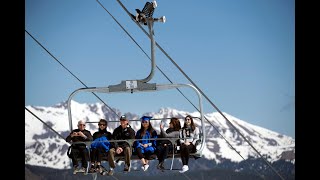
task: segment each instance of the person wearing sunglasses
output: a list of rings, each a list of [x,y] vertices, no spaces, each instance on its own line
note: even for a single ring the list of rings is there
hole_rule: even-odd
[[[115,162],[114,158],[116,154],[125,156],[125,161],[124,170],[122,170],[126,173],[130,171],[130,164],[132,152],[132,143],[131,145],[129,144],[125,141],[120,141],[112,143],[112,147],[109,151],[108,160],[110,168],[108,175],[113,175],[115,166]],[[113,132],[112,136],[114,140],[125,140],[134,139],[135,137],[135,132],[128,123],[129,121],[125,115],[120,116],[120,126],[117,127]]]
[[[93,139],[91,132],[85,129],[86,125],[84,120],[79,120],[77,126],[78,128],[71,131],[71,133],[67,136],[66,141],[70,143],[72,143],[71,148],[70,158],[72,159],[73,169],[73,174],[75,174],[78,172],[87,172],[88,163],[89,159],[89,153],[85,143],[81,143],[81,142],[85,142],[92,141]],[[79,163],[77,159],[79,157],[81,157],[81,160],[82,168],[80,168]]]
[[[157,138],[157,133],[153,128],[150,122],[150,119],[153,117],[148,116],[144,116],[140,118],[141,120],[141,127],[137,132],[135,137],[136,139],[140,139],[142,140],[135,141],[134,146],[138,156],[141,161],[143,166],[141,167],[143,171],[146,171],[148,169],[149,165],[149,163],[148,165],[150,157],[154,152],[155,154],[156,146],[156,140],[150,140],[150,138]]]
[[[180,149],[181,158],[183,166],[181,171],[178,172],[183,173],[189,170],[188,164],[189,158],[190,153],[196,151],[196,143],[199,138],[200,133],[199,128],[195,126],[192,116],[188,115],[185,118],[184,125],[180,132],[179,138],[181,138],[180,141],[181,146]]]
[[[91,144],[91,154],[90,152],[91,166],[89,172],[92,173],[96,172],[101,173],[102,173],[103,169],[101,165],[101,163],[102,157],[106,157],[108,156],[108,152],[110,148],[110,144],[109,140],[113,139],[112,138],[112,134],[108,131],[107,130],[107,121],[104,119],[100,119],[100,120],[98,123],[98,131],[96,131],[93,135],[93,141]]]

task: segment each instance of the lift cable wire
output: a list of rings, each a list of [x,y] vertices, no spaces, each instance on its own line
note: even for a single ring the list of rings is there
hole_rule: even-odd
[[[193,82],[182,70],[169,56],[157,43],[156,44],[167,57],[173,61],[173,62],[183,74],[187,77],[190,82],[200,90],[201,94],[203,94],[206,98],[220,113],[238,132],[239,133],[243,136],[233,125],[221,112],[207,97]],[[43,48],[61,65],[79,81],[86,87],[87,87],[84,83],[69,70],[57,59],[45,48],[27,31],[25,30],[39,45]],[[105,102],[94,93],[93,94],[102,102],[118,116]],[[125,30],[121,25],[121,24],[117,22],[115,18],[104,8],[98,0],[96,1],[108,12],[119,25]],[[244,159],[231,145],[229,142],[227,143]],[[138,24],[144,31],[147,35],[148,36],[150,37],[146,31]],[[176,89],[186,98],[178,88]],[[208,122],[217,130],[208,120],[206,117],[205,117]],[[141,48],[137,43],[136,43],[145,54],[147,55]],[[191,104],[195,107],[190,101],[190,100],[187,99]],[[159,67],[157,67],[162,73],[163,73]],[[133,39],[127,32],[127,31],[125,32]],[[173,82],[167,78],[171,83]],[[119,0],[118,2],[121,4],[122,4]],[[126,8],[122,5],[124,9]],[[164,73],[165,77],[168,77],[165,75]],[[150,57],[149,59],[151,60]],[[220,132],[219,134],[221,135]],[[225,139],[223,136],[222,137]],[[246,140],[245,137],[244,139]],[[249,141],[248,143],[250,144]]]
[[[40,121],[55,133],[61,138],[64,139],[66,139],[56,131],[46,123],[37,116],[26,107],[25,108],[26,110]]]
[[[199,91],[208,101],[224,118],[241,136],[257,153],[267,164],[281,179],[284,179],[273,167],[261,154],[249,141],[231,122],[219,109],[203,92],[189,77],[180,67],[162,48],[156,41],[155,43],[156,45],[168,58],[191,83],[196,87]],[[151,38],[148,32],[136,21],[132,18],[131,14],[121,2],[122,1],[118,0],[117,1],[120,5],[126,12],[131,19],[134,20],[134,21],[147,36],[151,39]],[[98,1],[100,0],[95,0],[101,5],[102,7],[102,4]],[[110,14],[112,13],[107,12]],[[105,7],[104,9],[106,9]],[[120,24],[119,22],[118,24]]]
[[[26,33],[44,49],[48,54],[52,57],[64,68],[74,77],[84,86],[87,88],[89,87],[83,82],[75,75],[66,67],[54,56],[42,45],[39,41],[35,38],[26,30],[25,31]],[[105,105],[116,115],[117,115],[119,119],[121,117],[109,106],[97,95],[93,92],[91,93],[95,96]]]

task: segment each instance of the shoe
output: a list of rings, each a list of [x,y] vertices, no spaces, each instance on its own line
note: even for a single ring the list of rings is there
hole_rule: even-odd
[[[89,169],[89,173],[95,173],[96,171],[94,167],[92,167]]]
[[[101,166],[102,165],[98,165],[97,164],[96,169],[95,171],[99,173],[102,173],[103,170]]]
[[[86,176],[87,172],[87,168],[83,167],[81,168],[80,168],[78,172],[83,172]]]
[[[79,165],[75,165],[73,168],[73,174],[77,174],[75,173],[79,172],[80,168],[77,166]]]
[[[114,174],[114,169],[110,167],[109,172],[108,170],[108,175],[111,176]]]
[[[188,165],[183,165],[182,170],[178,172],[183,173],[189,170]]]
[[[124,170],[124,172],[130,172],[130,165],[125,165]]]
[[[150,167],[148,166],[150,165],[146,164],[141,167],[143,171],[148,171],[146,170]]]
[[[163,165],[163,162],[161,162],[157,165],[157,169],[164,170],[165,169]]]

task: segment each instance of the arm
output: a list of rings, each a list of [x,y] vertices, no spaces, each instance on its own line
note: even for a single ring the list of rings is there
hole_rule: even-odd
[[[142,146],[140,144],[140,140],[136,140],[138,141],[134,141],[133,147],[136,148]],[[140,130],[138,130],[135,136],[135,139],[140,139]]]
[[[169,133],[165,133],[167,132],[163,130],[165,129],[161,128],[161,133],[163,137],[173,138],[178,137],[179,137],[180,132],[178,131],[173,131]]]
[[[197,140],[199,140],[200,136],[199,138],[200,132],[198,127],[196,127],[194,131],[194,135],[193,139],[192,144],[195,145]]]
[[[158,136],[157,137],[157,132],[154,130],[152,133],[151,139],[152,138],[157,138]],[[156,148],[157,144],[156,140],[151,140],[152,144],[153,147]]]
[[[84,141],[92,141],[93,139],[92,135],[91,135],[90,131],[86,130],[88,131],[84,131],[84,135],[86,136],[84,139]]]
[[[183,133],[183,129],[181,130],[180,131],[179,138],[183,138],[184,137]],[[180,144],[182,144],[186,141],[183,139],[178,140],[180,141]]]
[[[118,135],[118,131],[116,130],[119,128],[116,128],[113,133],[112,135],[112,139],[114,140],[118,140],[119,139]],[[119,147],[118,142],[113,142],[113,147],[116,149]]]
[[[67,135],[66,142],[72,143],[73,140],[72,140],[74,136],[74,133],[76,133],[75,130],[72,130],[68,136]]]

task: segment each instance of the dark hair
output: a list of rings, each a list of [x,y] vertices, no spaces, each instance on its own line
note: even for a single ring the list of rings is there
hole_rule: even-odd
[[[171,124],[172,122],[173,128],[174,131],[179,131],[181,129],[181,125],[179,119],[175,117],[172,117],[170,121]]]
[[[193,132],[195,129],[195,125],[193,119],[191,115],[187,115],[185,118],[186,121],[186,118],[190,118],[191,122],[191,128]],[[183,128],[186,128],[186,124],[184,121],[184,125]]]

